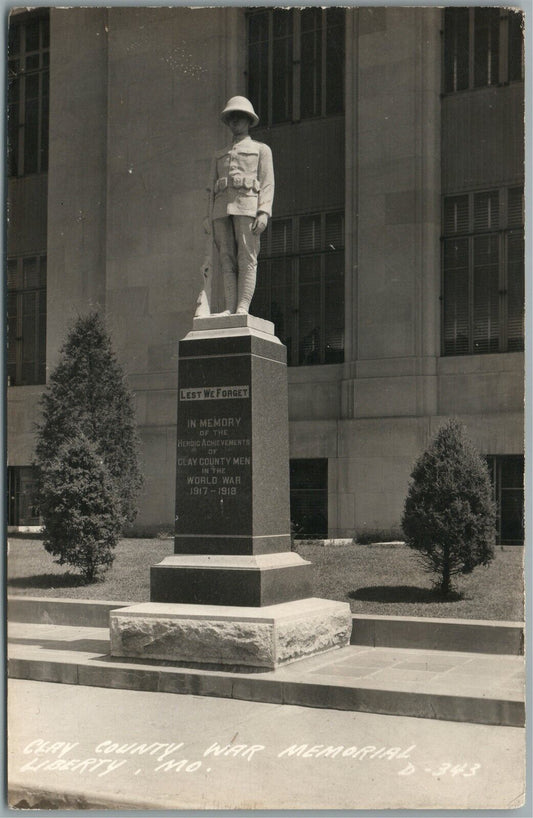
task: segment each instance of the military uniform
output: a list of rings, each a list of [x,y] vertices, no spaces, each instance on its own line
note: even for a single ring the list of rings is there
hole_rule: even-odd
[[[254,219],[259,211],[271,216],[274,191],[274,177],[271,150],[267,145],[256,141],[248,136],[236,143],[217,152],[213,161],[208,189],[213,198],[213,206],[211,218],[215,220],[229,216],[250,216]]]
[[[257,215],[261,213],[271,216],[274,191],[274,179],[272,155],[269,147],[246,136],[232,145],[217,152],[213,161],[208,187],[209,199],[209,216],[213,223],[213,232],[215,244],[218,250],[224,281],[226,307],[230,312],[247,311],[255,288],[257,261],[260,244],[260,236],[252,232],[252,226]]]

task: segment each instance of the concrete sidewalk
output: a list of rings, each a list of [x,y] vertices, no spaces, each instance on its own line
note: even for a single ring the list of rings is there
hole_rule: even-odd
[[[78,685],[212,696],[234,699],[445,720],[520,727],[524,724],[524,661],[522,656],[373,647],[355,645],[296,662],[274,671],[254,673],[228,669],[180,667],[170,662],[115,659],[109,655],[109,631],[105,628],[13,622],[8,627],[9,677]]]
[[[9,750],[9,802],[12,807],[87,809],[242,809],[424,809],[510,809],[523,803],[525,733],[524,729],[428,720],[197,696],[10,680],[8,696]]]

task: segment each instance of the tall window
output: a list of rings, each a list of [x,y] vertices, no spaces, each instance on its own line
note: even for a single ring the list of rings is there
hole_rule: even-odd
[[[8,62],[8,176],[20,176],[47,171],[48,164],[49,69],[49,20],[47,12],[38,11],[30,14],[12,18],[9,27]]]
[[[339,113],[344,111],[344,44],[345,10],[336,8],[323,9],[316,7],[302,10],[263,9],[250,12],[248,19],[248,93],[264,126]]]
[[[524,543],[524,457],[520,455],[490,455],[486,457],[492,482],[497,511],[497,544],[515,545]]]
[[[291,522],[295,538],[300,539],[308,537],[313,538],[326,538],[328,534],[328,459],[290,459],[290,504]]]
[[[46,325],[46,255],[7,259],[8,291],[7,295],[8,317],[8,335],[7,372],[9,385],[25,385],[45,383]]]
[[[496,85],[523,79],[523,35],[522,26],[523,16],[522,12],[493,7],[457,7],[444,9],[444,92],[449,93],[469,89]]]
[[[37,475],[35,469],[29,466],[9,466],[8,471],[8,526],[39,526],[42,522],[40,518],[37,500]]]
[[[338,363],[344,361],[344,213],[338,212],[308,214],[294,217],[272,220],[267,231],[262,235],[262,250],[259,262],[257,285],[253,303],[254,314],[274,322],[278,336],[287,347],[289,365],[308,365]]]
[[[442,355],[459,355],[518,351],[524,349],[524,265],[523,188],[511,188],[451,196],[444,198],[443,281],[443,314],[442,318],[443,336]]]

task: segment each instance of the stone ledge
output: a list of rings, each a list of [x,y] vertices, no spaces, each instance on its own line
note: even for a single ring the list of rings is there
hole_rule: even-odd
[[[246,608],[226,606],[147,603],[110,612],[111,654],[116,657],[155,659],[210,665],[240,666],[273,669],[289,662],[349,644],[351,628],[351,613],[347,604],[312,598],[259,608]]]
[[[60,625],[81,625],[87,627],[108,627],[110,611],[122,607],[127,607],[131,605],[132,601],[106,600],[63,599],[51,597],[32,597],[11,595],[7,599],[7,619],[12,622],[33,623]]]
[[[506,655],[521,655],[524,651],[524,622],[496,620],[470,620],[464,619],[352,614],[353,626],[351,644],[385,647],[397,647],[476,652]],[[137,604],[131,601],[109,601],[9,595],[7,603],[8,620],[12,622],[83,626],[108,627],[110,611],[120,607],[125,608]],[[220,606],[214,606],[220,611]]]
[[[386,647],[509,655],[522,655],[524,651],[524,625],[519,622],[474,620],[397,616],[353,614],[353,629],[350,644]]]

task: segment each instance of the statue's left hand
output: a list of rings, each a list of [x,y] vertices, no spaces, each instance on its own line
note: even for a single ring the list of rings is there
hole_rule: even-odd
[[[266,229],[268,222],[268,218],[267,214],[263,213],[259,213],[255,219],[252,225],[252,232],[257,235],[260,235]]]

